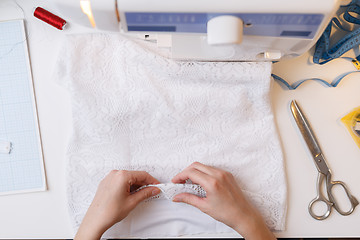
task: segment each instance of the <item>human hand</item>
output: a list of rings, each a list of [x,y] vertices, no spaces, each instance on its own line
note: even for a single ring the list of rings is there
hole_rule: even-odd
[[[152,196],[154,196],[160,193],[159,189],[155,187],[149,187],[142,189],[135,193],[131,193],[131,189],[135,186],[141,186],[149,184],[158,184],[159,181],[146,172],[138,171],[112,170],[100,183],[94,198],[83,220],[75,237],[75,240],[88,240],[99,239],[104,232],[113,225],[123,219],[142,201]]]
[[[206,198],[201,198],[195,195],[187,193],[183,193],[176,195],[173,199],[174,202],[183,202],[192,205],[217,220],[229,226],[238,232],[247,240],[254,239],[275,239],[274,235],[269,230],[258,212],[246,199],[231,173],[196,162],[195,162],[178,174],[172,179],[172,182],[177,183],[184,183],[188,178],[194,183],[199,184],[206,192]]]

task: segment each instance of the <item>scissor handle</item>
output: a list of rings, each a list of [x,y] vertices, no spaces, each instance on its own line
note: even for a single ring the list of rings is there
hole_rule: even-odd
[[[330,214],[331,213],[331,209],[333,205],[332,203],[325,199],[321,199],[320,197],[317,197],[311,201],[308,207],[309,212],[312,217],[318,220],[323,220],[327,218]],[[314,213],[313,207],[316,202],[324,202],[326,204],[327,208],[327,209],[323,215],[318,215]]]
[[[317,182],[317,196],[309,203],[308,210],[311,216],[315,219],[319,220],[323,220],[327,218],[330,215],[332,206],[333,206],[333,203],[327,200],[327,199],[324,195],[321,187],[324,181],[324,175],[319,172]],[[320,215],[315,214],[315,213],[313,209],[315,203],[319,203],[317,202],[322,202],[326,204],[327,208],[324,214]]]
[[[340,181],[331,181],[329,176],[327,176],[327,191],[329,198],[330,202],[332,202],[335,209],[342,215],[348,215],[352,213],[357,205],[359,204],[358,200],[352,195],[350,193],[347,187],[344,182]],[[350,201],[351,207],[348,211],[342,211],[339,206],[332,194],[332,188],[337,185],[338,185],[342,187],[348,197],[349,201]]]

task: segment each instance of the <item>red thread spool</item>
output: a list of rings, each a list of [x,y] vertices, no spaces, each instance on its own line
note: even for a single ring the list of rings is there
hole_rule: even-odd
[[[63,30],[65,27],[67,23],[65,20],[40,7],[37,7],[34,11],[34,16],[43,21],[51,25],[60,30]]]

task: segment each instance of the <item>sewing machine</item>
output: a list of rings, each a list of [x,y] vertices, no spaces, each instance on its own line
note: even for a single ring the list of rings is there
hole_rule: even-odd
[[[271,61],[290,58],[298,56],[309,50],[316,42],[338,8],[341,0],[307,0],[297,1],[275,0],[268,1],[260,0],[243,1],[235,0],[224,0],[220,1],[210,0],[184,0],[176,2],[165,0],[84,0],[77,1],[68,0],[63,0],[55,2],[64,18],[68,18],[79,24],[107,31],[120,31],[128,34],[132,34],[145,40],[156,42],[158,47],[164,47],[170,50],[172,59],[187,59],[211,61]]]
[[[31,64],[41,127],[42,139],[44,146],[45,166],[49,190],[44,192],[0,196],[1,225],[0,239],[72,239],[74,234],[68,214],[68,207],[66,199],[66,155],[68,140],[72,130],[70,95],[55,82],[53,71],[65,37],[69,34],[80,34],[88,30],[79,24],[91,26],[87,16],[83,14],[79,6],[79,1],[71,0],[62,0],[62,12],[54,7],[55,1],[17,0],[16,2],[24,9],[26,25],[28,30],[28,43],[30,51]],[[345,217],[333,212],[328,220],[320,221],[315,220],[308,214],[308,205],[316,192],[315,184],[317,177],[317,171],[301,138],[289,110],[289,104],[292,99],[296,98],[306,112],[332,168],[337,170],[333,178],[343,180],[356,196],[360,196],[360,190],[358,186],[360,179],[358,172],[360,168],[360,151],[342,124],[337,121],[354,108],[359,106],[360,98],[359,92],[360,84],[358,73],[348,77],[336,88],[327,88],[315,82],[309,82],[294,91],[286,91],[274,83],[271,92],[272,105],[284,152],[288,185],[288,203],[286,231],[276,233],[277,238],[360,238],[360,212],[358,208],[353,214]],[[331,81],[346,72],[353,71],[354,67],[349,61],[340,60],[320,66],[309,63],[310,55],[308,51],[300,57],[274,64],[272,72],[293,82],[315,76]],[[60,31],[32,16],[33,11],[41,2],[42,7],[66,19],[70,25],[68,29]],[[303,0],[301,1],[287,1],[288,4],[295,4],[298,9],[310,8],[306,11],[325,11],[322,7],[331,9],[332,1],[315,0],[312,2]],[[15,4],[11,5],[2,0],[0,4],[0,20],[18,19],[24,17],[22,11],[17,8]],[[214,236],[205,234],[200,236],[189,235],[184,237],[225,238],[239,238],[236,234]],[[227,1],[220,0],[218,6],[224,3],[220,10],[224,10]],[[272,11],[280,11],[282,7],[274,6]],[[117,30],[119,25],[115,19],[115,27]],[[193,6],[200,0],[193,0]],[[260,1],[250,0],[248,4]],[[97,27],[100,28],[100,22],[96,21]],[[116,14],[108,15],[116,19]],[[92,6],[95,15],[95,2]],[[106,2],[102,0],[104,8]],[[246,1],[237,0],[238,3]]]

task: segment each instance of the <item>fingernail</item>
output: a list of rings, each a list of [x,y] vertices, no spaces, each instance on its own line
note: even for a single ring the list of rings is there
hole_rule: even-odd
[[[174,202],[181,202],[182,199],[180,198],[182,197],[174,196],[172,200]]]
[[[160,189],[156,188],[157,189],[152,190],[152,196],[155,196],[159,194],[160,193]]]

